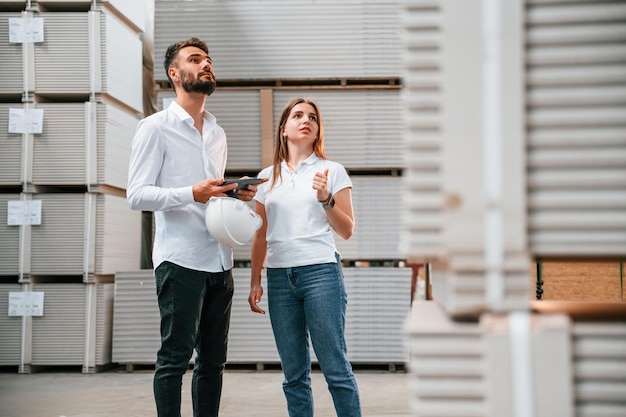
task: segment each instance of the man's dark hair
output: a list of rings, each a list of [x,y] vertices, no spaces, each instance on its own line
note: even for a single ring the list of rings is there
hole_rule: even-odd
[[[171,87],[173,87],[173,83],[169,75],[168,70],[176,59],[178,54],[181,49],[187,47],[192,46],[197,47],[204,51],[208,56],[209,50],[207,44],[203,41],[195,37],[190,38],[173,44],[168,47],[165,54],[164,65],[165,72]]]

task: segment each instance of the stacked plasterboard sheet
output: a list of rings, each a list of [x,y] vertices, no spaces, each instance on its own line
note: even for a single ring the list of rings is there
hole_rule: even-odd
[[[251,256],[252,242],[252,241],[248,242],[244,245],[238,246],[233,248],[233,257],[235,261],[241,261],[245,262],[250,260]]]
[[[626,322],[582,322],[574,323],[572,330],[574,381],[576,415],[582,417],[608,416],[615,417],[626,415],[626,404],[625,400],[626,386]]]
[[[113,362],[129,364],[154,364],[160,344],[159,330],[160,326],[155,282],[152,270],[121,271],[116,275],[112,357]],[[247,300],[249,292],[250,270],[246,268],[234,268],[233,273],[235,284],[229,336],[228,363],[275,363],[279,362],[269,321],[269,316],[251,313]]]
[[[20,364],[22,347],[22,327],[23,319],[19,316],[8,316],[9,306],[9,293],[14,292],[18,292],[22,290],[22,285],[16,283],[14,284],[0,284],[0,319],[0,333],[2,336],[0,339],[0,366],[17,366]]]
[[[8,215],[8,202],[21,199],[19,194],[0,194],[0,276],[18,276],[19,272],[20,234],[20,226],[7,225]]]
[[[261,117],[259,92],[255,90],[234,90],[220,89],[218,79],[218,86],[215,92],[207,99],[205,109],[216,117],[218,123],[225,131],[228,143],[228,150],[227,171],[246,171],[254,174],[261,170]],[[175,93],[171,90],[163,90],[158,92],[158,110],[162,109],[175,99]]]
[[[349,360],[359,363],[405,363],[408,358],[402,342],[402,326],[409,307],[411,273],[409,269],[395,268],[345,268],[344,273],[349,301],[346,322],[346,339]],[[154,363],[160,343],[159,334],[159,317],[154,279],[152,270],[118,272],[116,276],[112,358],[114,362],[131,364]],[[245,363],[270,364],[279,362],[268,314],[262,315],[251,312],[247,299],[249,294],[250,268],[233,268],[235,286],[229,335],[228,363]],[[267,294],[260,303],[267,312]],[[264,276],[262,282],[266,289],[266,281]]]
[[[112,8],[119,14],[132,23],[139,31],[146,31],[147,5],[154,0],[144,1],[112,0],[35,0],[32,2],[45,7],[52,6],[56,8],[73,7],[80,5],[87,7],[95,5]]]
[[[32,185],[107,185],[119,188],[126,188],[131,142],[138,120],[138,116],[112,104],[89,102],[83,103],[47,103],[37,104],[35,108],[43,110],[44,128],[42,134],[33,135]]]
[[[0,12],[0,54],[3,58],[3,68],[9,69],[0,79],[0,95],[11,95],[21,97],[23,92],[24,84],[23,75],[24,71],[24,67],[22,45],[17,43],[10,43],[9,33],[10,34],[9,19],[20,18],[21,14],[18,12]]]
[[[408,1],[403,4],[408,17],[403,22],[407,90],[403,94],[405,109],[405,140],[408,151],[403,200],[401,250],[411,262],[432,262],[433,288],[439,287],[435,297],[451,315],[475,315],[482,311],[508,311],[528,307],[529,258],[527,249],[525,172],[522,101],[521,88],[490,89],[484,80],[496,75],[503,86],[521,85],[522,79],[521,27],[500,20],[522,18],[517,2],[503,3],[498,11],[483,16],[476,2],[457,2],[445,7],[441,1]],[[493,37],[484,30],[487,24],[502,30],[498,37]],[[500,52],[467,54],[486,49]]]
[[[404,341],[403,326],[410,309],[410,293],[412,272],[410,268],[344,268],[345,285],[348,298],[346,317],[346,343],[348,351],[348,358],[352,363],[369,364],[403,364],[408,362],[408,355]]]
[[[0,227],[1,245],[8,245],[0,256],[8,256],[7,262],[0,260],[4,280],[31,281],[33,290],[44,288],[47,294],[44,317],[25,317],[21,366],[74,365],[82,364],[84,372],[91,372],[99,365],[110,363],[112,303],[113,286],[74,284],[79,276],[88,282],[99,280],[98,275],[113,275],[118,268],[135,268],[139,265],[141,214],[128,209],[121,188],[125,187],[131,137],[143,106],[141,30],[146,26],[146,2],[62,0],[27,3],[15,1],[0,1],[0,39],[0,48],[5,56],[3,62],[15,70],[0,81],[0,137],[3,147],[0,157],[0,185],[4,185],[1,211],[6,218],[6,200],[42,200],[41,224]],[[8,133],[10,108],[44,110],[43,132]],[[10,18],[42,18],[44,41],[21,40],[9,42],[8,33]]]
[[[33,316],[30,352],[26,356],[30,356],[31,360],[28,364],[33,366],[64,365],[83,365],[83,372],[92,372],[95,366],[110,363],[110,354],[106,353],[111,343],[110,315],[113,291],[112,284],[68,284],[53,283],[49,284],[32,284],[32,291],[44,292],[43,316]]]
[[[403,232],[400,237],[401,248],[409,257],[438,259],[446,254],[443,223],[444,191],[442,163],[443,142],[441,133],[444,128],[443,112],[444,108],[443,81],[441,70],[443,63],[442,51],[444,38],[442,16],[442,1],[405,1],[402,5],[406,14],[403,21],[404,75],[402,98],[404,110],[403,114],[406,169],[403,179],[405,192],[401,195]]]
[[[571,320],[566,314],[532,314],[522,311],[498,315],[488,313],[480,316],[480,329],[483,341],[484,357],[483,363],[488,407],[487,416],[511,416],[526,410],[532,410],[537,417],[560,415],[574,417],[574,392],[572,384],[572,355]]]
[[[561,314],[546,315],[517,312],[500,315],[484,314],[476,321],[456,321],[451,319],[438,303],[431,301],[415,301],[406,325],[410,355],[410,387],[413,415],[464,416],[479,416],[483,417],[510,416],[532,407],[536,416],[573,415],[574,397],[572,382],[572,358],[571,323],[568,316]]]
[[[106,94],[138,112],[143,111],[142,98],[142,45],[138,35],[111,13],[102,10],[89,12],[45,12],[36,15],[43,18],[46,36],[44,42],[34,44],[34,82],[31,91],[45,96],[56,95],[69,96],[73,95]],[[86,57],[85,51],[90,51]]]
[[[626,8],[625,2],[579,2],[552,4],[539,1],[530,1],[525,13],[527,78],[527,132],[529,232],[530,248],[535,256],[623,256],[626,251],[626,149],[626,61],[623,56],[626,40],[626,21],[615,16],[625,16]]]
[[[336,247],[344,260],[395,260],[404,258],[398,247],[398,239],[401,229],[399,197],[402,193],[402,178],[391,176],[367,176],[351,175],[353,185],[352,194],[355,219],[355,226],[353,234],[350,239],[346,240],[335,234]]]
[[[85,331],[87,306],[85,294],[85,284],[54,283],[33,285],[32,291],[40,291],[44,293],[44,315],[32,317],[32,345],[31,360],[30,365],[82,365],[85,359],[86,335]]]
[[[232,308],[231,323],[229,334],[228,363],[257,363],[266,364],[279,363],[280,359],[276,348],[271,327],[267,305],[267,289],[265,273],[262,278],[262,284],[266,292],[260,304],[266,312],[265,316],[251,311],[248,301],[248,297],[250,289],[250,268],[236,268],[232,270],[235,283],[235,289]]]
[[[117,270],[136,268],[140,255],[140,213],[129,210],[124,198],[104,194],[82,193],[69,194],[63,193],[33,194],[33,200],[42,200],[42,210],[41,225],[30,225],[30,254],[29,271],[24,271],[34,275],[50,276],[81,275],[93,274],[100,275],[113,275]]]
[[[112,362],[127,364],[154,364],[160,344],[159,330],[160,326],[155,281],[152,269],[148,270],[120,271],[115,276],[115,287],[113,321]]]
[[[396,1],[360,2],[301,2],[290,4],[287,9],[282,1],[255,2],[243,0],[223,2],[157,0],[155,4],[155,58],[163,57],[167,46],[175,41],[185,39],[192,34],[207,41],[215,66],[218,79],[283,79],[391,77],[400,75],[400,56],[398,31],[400,11]],[[158,80],[166,80],[163,68],[157,68],[154,76]],[[301,33],[308,33],[306,47],[302,45]]]
[[[114,284],[88,284],[86,287],[87,293],[88,305],[92,310],[88,310],[87,334],[88,340],[88,361],[83,366],[83,372],[88,373],[95,372],[98,366],[106,365],[112,363],[112,330],[113,310]]]
[[[418,301],[413,303],[406,325],[407,337],[406,341],[409,354],[409,399],[414,416],[423,415],[466,417],[487,416],[487,387],[485,379],[484,351],[478,322],[453,322],[436,302],[428,301]]]
[[[20,185],[23,177],[22,172],[24,135],[20,133],[9,133],[9,115],[12,108],[19,109],[24,109],[23,103],[0,103],[0,140],[2,144],[2,152],[0,152],[0,185]]]
[[[500,312],[527,308],[530,302],[529,289],[529,261],[521,254],[516,258],[510,259],[498,276],[491,276],[482,263],[483,257],[479,255],[475,257],[477,267],[474,269],[469,267],[449,269],[433,267],[431,272],[433,298],[442,304],[449,313],[456,316],[477,316],[480,312],[491,311]]]
[[[407,353],[404,348],[402,327],[409,309],[410,299],[411,270],[407,268],[344,268],[344,279],[348,300],[346,315],[346,343],[349,360],[354,363],[365,364],[395,364],[407,362]],[[249,268],[235,268],[233,272],[235,281],[235,291],[229,337],[228,362],[255,363],[277,363],[279,359],[276,349],[268,314],[262,315],[252,313],[247,300],[249,293],[250,272]],[[260,305],[267,311],[267,292]],[[318,361],[311,345],[311,356],[313,363]],[[262,284],[267,291],[266,279],[263,275]]]
[[[300,89],[276,91],[274,95],[274,124],[278,120],[283,108],[292,98],[305,97],[313,99],[320,108],[324,129],[325,150],[328,158],[342,164],[349,169],[397,169],[405,166],[404,144],[402,138],[402,103],[399,90],[316,90]]]

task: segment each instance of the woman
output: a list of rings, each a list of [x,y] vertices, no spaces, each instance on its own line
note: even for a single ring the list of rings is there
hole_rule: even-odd
[[[351,195],[352,183],[344,167],[340,164],[326,159],[321,115],[316,104],[308,99],[298,98],[292,100],[284,107],[278,123],[273,165],[262,170],[258,177],[270,179],[258,187],[256,198],[256,210],[263,220],[263,224],[253,238],[251,261],[251,289],[248,301],[253,312],[266,314],[258,305],[262,297],[261,276],[264,263],[267,270],[268,302],[271,323],[284,375],[283,389],[290,417],[313,417],[313,400],[310,376],[309,333],[315,353],[331,394],[338,417],[361,417],[358,387],[347,356],[344,333],[347,298],[344,285],[340,259],[334,243],[333,230],[344,239],[351,238],[355,223]]]

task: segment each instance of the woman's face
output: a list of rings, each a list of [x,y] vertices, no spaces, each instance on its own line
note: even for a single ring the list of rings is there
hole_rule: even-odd
[[[283,135],[291,142],[302,144],[307,143],[312,146],[319,133],[318,117],[313,106],[307,103],[300,103],[292,108],[283,128]]]

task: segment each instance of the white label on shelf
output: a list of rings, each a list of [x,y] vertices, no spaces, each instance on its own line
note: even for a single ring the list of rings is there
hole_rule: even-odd
[[[44,292],[29,292],[23,291],[21,292],[9,292],[8,312],[8,316],[43,316]]]
[[[28,17],[24,18],[9,18],[9,43],[35,43],[44,41],[44,18],[31,18]]]
[[[40,200],[11,200],[7,202],[7,226],[32,225],[41,225],[42,201]]]
[[[24,133],[41,134],[43,130],[43,109],[31,109],[9,108],[9,116],[8,133]]]

